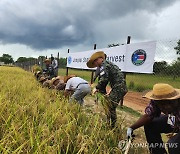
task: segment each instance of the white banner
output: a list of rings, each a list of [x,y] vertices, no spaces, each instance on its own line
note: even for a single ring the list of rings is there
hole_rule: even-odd
[[[110,61],[117,65],[122,71],[127,72],[147,73],[152,73],[153,71],[154,58],[155,54],[156,46],[156,42],[154,41],[150,41],[152,42],[139,43],[122,45],[117,47],[99,49],[81,52],[72,53],[68,53],[67,62],[67,67],[74,68],[85,69],[89,69],[86,64],[91,55],[97,51],[103,51],[105,52],[107,56],[106,60]]]

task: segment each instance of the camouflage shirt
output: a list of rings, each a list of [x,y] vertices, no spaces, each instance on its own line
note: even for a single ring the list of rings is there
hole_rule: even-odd
[[[107,85],[109,82],[112,89],[110,95],[109,95],[111,100],[116,101],[114,102],[119,102],[122,97],[127,93],[127,89],[126,82],[122,73],[118,66],[114,64],[111,62],[105,60],[102,64],[100,68],[99,78],[98,85],[95,87],[100,90],[107,86]]]
[[[116,87],[122,84],[123,83],[126,88],[125,80],[121,71],[118,66],[114,64],[111,62],[105,60],[102,64],[100,68],[99,79],[98,84],[96,88],[99,89],[101,89],[101,87],[108,84],[109,82],[111,87],[112,88]]]
[[[95,75],[93,79],[93,81],[94,83],[97,77],[99,81],[100,77],[100,67],[97,67],[96,72],[95,70]],[[103,94],[106,94],[106,88],[107,84],[105,84],[99,88],[99,92]]]

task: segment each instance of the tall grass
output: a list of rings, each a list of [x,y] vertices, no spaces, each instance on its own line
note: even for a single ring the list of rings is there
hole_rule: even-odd
[[[174,80],[173,77],[169,76],[165,76],[149,74],[127,74],[126,79],[128,85],[130,85],[131,82],[134,82],[134,88],[131,89],[138,91],[137,88],[139,87],[144,90],[148,89],[152,89],[153,85],[157,83],[167,83],[171,85],[176,88],[179,88],[180,90],[180,77],[179,77]]]
[[[71,69],[69,68],[68,74],[74,74],[78,76],[83,78],[84,79],[88,81],[91,81],[91,75],[92,71],[85,70],[81,69],[83,70],[75,69]],[[64,69],[60,68],[58,74],[64,76],[66,75],[66,69]]]
[[[122,137],[121,126],[120,124],[116,130],[112,130],[108,128],[102,118],[99,114],[88,113],[81,107],[75,103],[69,104],[62,94],[55,91],[43,88],[41,86],[35,79],[31,72],[26,72],[20,68],[0,67],[0,139],[0,153],[64,153],[68,154],[83,153],[122,153],[117,147],[118,142]]]
[[[133,74],[127,73],[126,77],[126,81],[129,89],[136,91],[142,91],[150,89],[152,89],[153,85],[160,82],[163,83],[167,83],[171,85],[176,88],[179,88],[180,90],[180,77],[178,77],[175,79],[173,79],[173,76],[165,76],[149,74]],[[69,69],[69,74],[76,74],[76,75],[81,77],[89,81],[91,80],[91,71],[81,70],[73,69]],[[66,69],[59,69],[59,74],[61,75],[65,75],[66,73]]]

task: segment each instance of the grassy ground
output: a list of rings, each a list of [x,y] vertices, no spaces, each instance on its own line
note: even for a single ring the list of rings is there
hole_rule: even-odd
[[[76,104],[69,104],[67,100],[62,94],[50,89],[42,88],[40,84],[35,79],[32,73],[23,70],[15,67],[0,67],[0,124],[0,153],[68,153],[66,154],[85,153],[95,154],[102,153],[121,153],[121,150],[117,147],[119,140],[125,139],[125,129],[129,122],[132,122],[132,117],[135,121],[137,117],[127,112],[119,111],[118,115],[117,128],[112,130],[106,125],[104,115],[93,112],[92,108],[82,107]],[[131,149],[137,153],[142,150],[143,149]],[[130,120],[126,122],[126,118]]]
[[[129,89],[136,91],[140,91],[140,92],[145,90],[152,89],[153,85],[160,82],[163,83],[167,83],[175,87],[176,88],[180,88],[180,77],[179,77],[174,80],[173,77],[169,76],[161,76],[149,74],[129,74],[129,72],[126,76],[126,78],[127,84]],[[91,71],[82,70],[70,69],[69,70],[69,74],[74,74],[83,78],[88,81],[92,80],[91,79]],[[62,76],[66,75],[66,69],[59,69],[59,75],[63,75]]]

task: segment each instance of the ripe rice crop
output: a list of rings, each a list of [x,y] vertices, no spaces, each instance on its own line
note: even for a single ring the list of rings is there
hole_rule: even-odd
[[[101,115],[90,112],[87,113],[86,109],[74,103],[69,104],[67,100],[62,93],[58,93],[54,90],[43,88],[41,86],[35,79],[32,73],[23,70],[15,67],[0,67],[0,139],[0,152],[3,153],[64,153],[68,154],[83,153],[121,153],[117,146],[120,139],[122,138],[121,126],[120,124],[116,130],[112,130],[107,127],[106,123]]]

